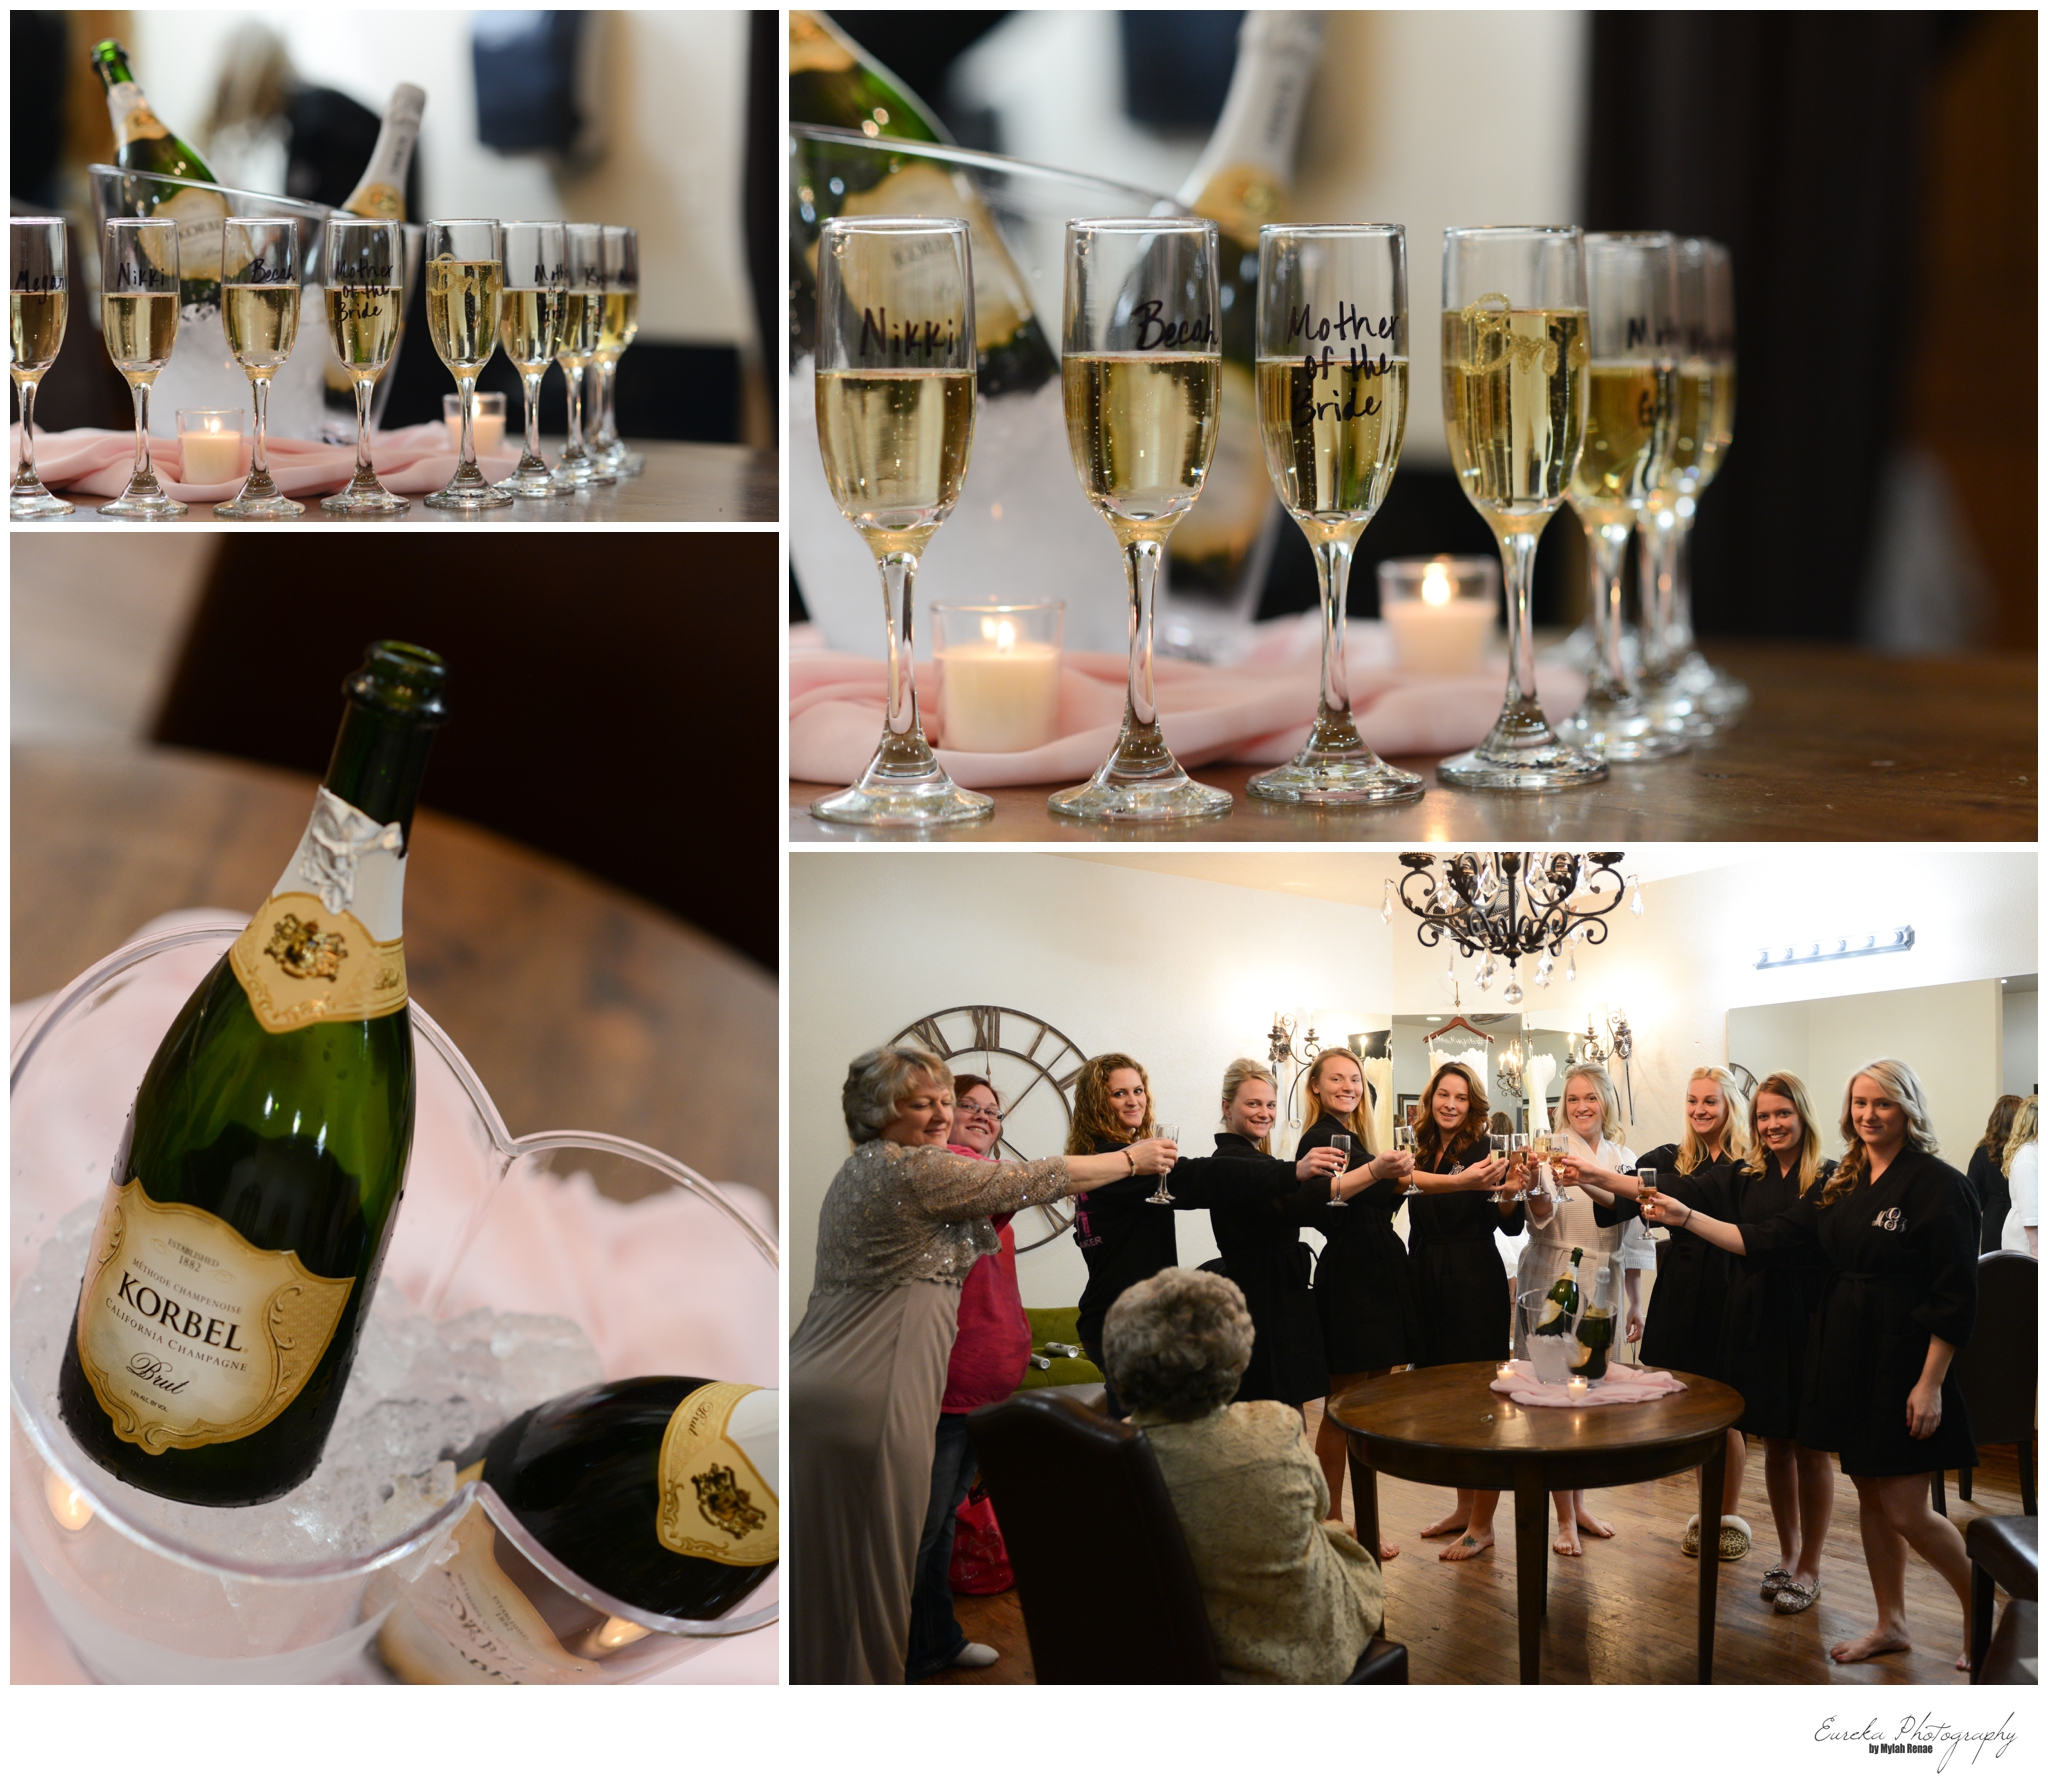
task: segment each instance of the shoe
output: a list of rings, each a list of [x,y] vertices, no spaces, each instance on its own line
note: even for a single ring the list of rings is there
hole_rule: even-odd
[[[1000,1657],[998,1651],[990,1645],[970,1641],[965,1643],[949,1664],[949,1670],[974,1670],[986,1668],[995,1664]]]
[[[1696,1516],[1689,1519],[1680,1544],[1681,1552],[1688,1557],[1697,1557],[1699,1553],[1700,1519]]]
[[[1753,1538],[1751,1528],[1745,1520],[1724,1514],[1721,1520],[1718,1550],[1719,1558],[1725,1562],[1742,1559],[1751,1552]]]
[[[1772,1601],[1778,1593],[1793,1584],[1793,1576],[1781,1568],[1775,1568],[1768,1571],[1762,1578],[1761,1596],[1766,1603]]]
[[[1820,1584],[1817,1576],[1812,1585],[1808,1586],[1794,1580],[1776,1595],[1774,1602],[1774,1613],[1784,1615],[1797,1614],[1805,1611],[1818,1599]]]

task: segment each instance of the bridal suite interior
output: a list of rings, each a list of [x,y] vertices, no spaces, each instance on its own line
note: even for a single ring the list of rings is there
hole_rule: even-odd
[[[1679,1140],[1689,1071],[1717,1063],[1754,1078],[1788,1069],[1807,1082],[1830,1157],[1847,1077],[1873,1058],[1900,1057],[1924,1079],[1942,1157],[1964,1167],[1999,1096],[2037,1088],[2037,871],[2034,851],[1662,845],[1627,852],[1617,868],[1640,883],[1607,914],[1608,937],[1557,962],[1544,988],[1524,962],[1520,1003],[1506,1002],[1507,967],[1477,989],[1478,961],[1417,942],[1418,921],[1386,889],[1404,870],[1393,852],[812,853],[790,857],[788,1262],[793,1326],[810,1298],[820,1202],[848,1151],[838,1096],[850,1059],[890,1040],[941,1047],[955,1070],[987,1073],[1006,1102],[1006,1141],[1032,1157],[1062,1150],[1066,1108],[1054,1085],[1092,1054],[1124,1051],[1147,1067],[1158,1121],[1179,1127],[1183,1153],[1209,1153],[1224,1068],[1236,1056],[1269,1060],[1276,1024],[1291,1037],[1274,1148],[1290,1158],[1302,1121],[1299,1071],[1317,1047],[1349,1043],[1365,1057],[1376,1099],[1414,1097],[1428,1077],[1430,1052],[1485,1052],[1490,1103],[1520,1114],[1550,1058],[1549,1102],[1589,1031],[1608,1056],[1632,1150]],[[1691,1472],[1585,1495],[1616,1535],[1549,1562],[1540,1677],[1544,1683],[1666,1684],[1695,1678],[1697,1564],[1678,1545],[1699,1498]],[[1721,1568],[1713,1676],[1717,1684],[1955,1685],[1956,1599],[1917,1557],[1907,1565],[1907,1609],[1928,1642],[1846,1667],[1826,1651],[1869,1626],[1873,1607],[1850,1482],[1839,1473],[1818,1604],[1789,1620],[1756,1596],[1757,1573],[1778,1560],[1761,1443],[1751,1444],[1741,1500],[1756,1552]],[[1450,1510],[1450,1492],[1379,1474],[1379,1535],[1402,1549],[1385,1567],[1386,1637],[1407,1646],[1411,1683],[1504,1684],[1517,1679],[1517,1581],[1526,1571],[1504,1500],[1491,1553],[1452,1565],[1418,1532]],[[1029,1314],[1075,1306],[1086,1278],[1073,1238],[1029,1211],[1016,1220],[1018,1284]],[[999,1651],[994,1667],[936,1674],[935,1683],[1034,1679],[1018,1593],[954,1599],[966,1635]],[[2016,1450],[1987,1444],[1967,1500],[1952,1473],[1945,1494],[1956,1522],[2022,1510]],[[1195,1268],[1219,1254],[1205,1213],[1176,1214],[1178,1261]],[[1892,940],[1910,928],[1908,947],[1760,969],[1759,957]],[[1461,1014],[1474,1031],[1425,1039]],[[1323,1415],[1317,1400],[1304,1409],[1311,1440]],[[1053,1359],[1053,1380],[1088,1368]]]

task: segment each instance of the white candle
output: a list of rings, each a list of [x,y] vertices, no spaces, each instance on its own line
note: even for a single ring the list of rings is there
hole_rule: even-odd
[[[1581,1376],[1574,1376],[1570,1378],[1567,1387],[1569,1397],[1576,1399],[1584,1397],[1589,1390],[1587,1381]]]
[[[234,482],[243,477],[243,439],[239,431],[211,428],[201,431],[180,433],[182,482],[195,485],[210,485]]]
[[[937,655],[943,676],[941,743],[949,749],[986,752],[1016,752],[1043,746],[1055,736],[1059,706],[1060,650],[1050,643],[1019,640],[1011,623],[998,623],[993,640],[945,646]]]
[[[1418,600],[1383,600],[1383,617],[1393,634],[1397,661],[1404,670],[1442,674],[1468,673],[1478,665],[1492,636],[1496,607],[1490,597],[1461,596],[1453,592],[1447,572],[1440,566],[1431,566],[1424,576]]]
[[[471,416],[472,451],[478,456],[501,452],[505,431],[505,417],[500,407],[484,408],[482,394],[473,401]],[[461,425],[459,409],[452,398],[444,414],[444,423],[448,432],[451,449],[459,455],[461,444]]]

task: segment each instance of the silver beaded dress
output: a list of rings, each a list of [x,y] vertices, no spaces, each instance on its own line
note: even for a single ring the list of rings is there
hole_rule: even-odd
[[[794,1540],[787,1559],[792,1682],[800,1683],[900,1683],[904,1677],[916,1552],[929,1499],[935,1435],[955,1333],[960,1287],[977,1259],[1000,1248],[989,1216],[1055,1200],[1068,1190],[1063,1160],[1008,1164],[978,1161],[935,1147],[905,1147],[878,1140],[856,1148],[835,1177],[821,1210],[813,1292],[791,1342],[789,1388],[790,1515]]]

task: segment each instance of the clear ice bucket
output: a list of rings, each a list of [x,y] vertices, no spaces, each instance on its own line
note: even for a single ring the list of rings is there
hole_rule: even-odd
[[[239,929],[196,925],[138,939],[84,972],[28,1023],[12,1055],[10,1297],[16,1321],[10,1360],[12,1532],[32,1579],[78,1658],[98,1680],[122,1683],[299,1683],[389,1679],[372,1643],[390,1610],[447,1549],[452,1530],[479,1503],[526,1564],[558,1633],[577,1628],[627,1642],[574,1676],[614,1683],[651,1678],[710,1646],[776,1621],[779,1572],[716,1621],[669,1619],[603,1593],[539,1546],[488,1487],[472,1482],[437,1500],[374,1486],[390,1496],[338,1540],[301,1546],[286,1560],[229,1521],[266,1513],[204,1513],[137,1494],[87,1460],[55,1413],[55,1383],[62,1338],[24,1344],[22,1317],[30,1298],[53,1299],[37,1265],[65,1218],[102,1195],[135,1089],[165,1029]],[[778,1383],[778,1250],[763,1228],[694,1171],[648,1147],[600,1134],[562,1131],[512,1138],[476,1074],[445,1034],[414,1005],[418,1119],[406,1190],[379,1286],[378,1311],[396,1284],[417,1320],[449,1321],[478,1307],[572,1319],[589,1337],[573,1354],[582,1381],[664,1371],[770,1386]],[[574,1252],[534,1247],[549,1227],[587,1226],[591,1204],[668,1195],[677,1311],[664,1336],[688,1326],[687,1359],[655,1365],[636,1358],[634,1317]],[[350,1384],[381,1369],[360,1351]]]
[[[353,445],[357,431],[354,392],[328,349],[324,305],[325,224],[332,208],[234,188],[131,172],[98,163],[89,167],[96,215],[93,262],[108,218],[153,216],[185,194],[218,194],[227,208],[221,216],[287,218],[297,221],[303,281],[298,345],[271,385],[267,428],[272,436]],[[178,340],[152,391],[152,415],[168,417],[178,408],[229,408],[248,403],[248,380],[227,349],[215,280],[183,278]],[[423,225],[401,225],[404,242],[403,303],[409,305],[419,278],[425,238]],[[370,427],[380,427],[393,373],[405,348],[404,330],[372,394]],[[180,229],[181,259],[189,237],[203,226],[198,219]]]

